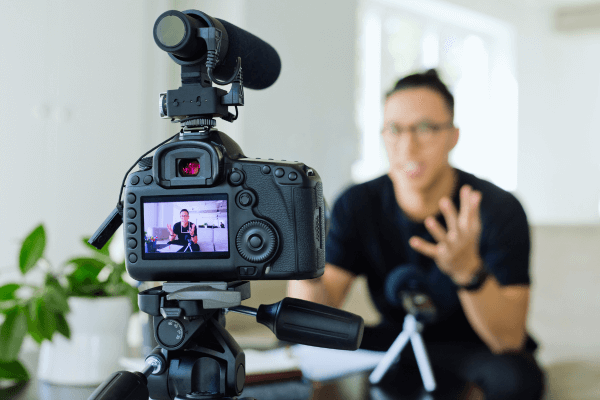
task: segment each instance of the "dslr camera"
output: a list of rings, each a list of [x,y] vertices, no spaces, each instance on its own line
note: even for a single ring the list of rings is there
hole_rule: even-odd
[[[182,124],[181,132],[169,142],[158,147],[153,157],[138,160],[139,170],[126,177],[123,199],[91,242],[94,246],[102,245],[119,223],[123,222],[127,270],[131,277],[140,281],[222,281],[276,279],[305,279],[319,277],[324,271],[325,210],[321,180],[317,172],[303,163],[245,157],[238,144],[225,134],[215,129],[216,117],[232,122],[236,118],[228,109],[244,105],[241,58],[251,71],[246,87],[261,89],[273,83],[279,75],[280,61],[276,51],[261,39],[230,24],[195,10],[182,11],[168,11],[157,20],[154,29],[154,40],[182,69],[182,87],[160,94],[160,116]],[[232,84],[230,92],[213,87],[211,83]],[[228,81],[219,79],[231,75]]]

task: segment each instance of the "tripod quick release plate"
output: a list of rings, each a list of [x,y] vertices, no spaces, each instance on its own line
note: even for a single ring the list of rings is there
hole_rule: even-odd
[[[140,310],[150,315],[159,316],[166,313],[174,317],[183,315],[190,316],[201,314],[201,310],[228,308],[240,305],[242,301],[250,298],[250,283],[247,281],[236,281],[232,282],[212,282],[190,283],[168,282],[161,286],[143,291],[138,294]],[[165,307],[165,300],[169,301],[174,300],[179,300],[179,311],[173,309],[173,307]],[[196,300],[202,300],[202,309],[198,308]]]

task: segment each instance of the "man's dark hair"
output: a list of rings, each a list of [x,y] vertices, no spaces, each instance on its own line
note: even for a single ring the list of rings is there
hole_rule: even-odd
[[[188,213],[188,217],[189,215],[189,211],[186,209],[182,209],[180,212],[180,214],[185,211],[186,212]]]
[[[424,87],[433,90],[442,96],[450,112],[452,117],[454,117],[454,98],[446,86],[441,80],[436,70],[434,69],[430,69],[423,73],[418,73],[406,76],[398,81],[392,90],[388,91],[386,94],[386,100],[393,94],[404,89]]]

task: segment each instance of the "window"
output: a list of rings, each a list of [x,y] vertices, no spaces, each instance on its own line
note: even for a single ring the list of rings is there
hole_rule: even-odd
[[[452,165],[490,181],[506,190],[513,191],[517,186],[518,104],[518,89],[515,74],[514,28],[505,22],[450,4],[433,0],[363,0],[359,9],[359,89],[357,105],[357,123],[361,131],[361,158],[353,165],[352,176],[356,182],[366,181],[385,173],[389,166],[380,133],[382,122],[384,93],[391,88],[400,77],[431,68],[436,69],[455,97],[455,124],[460,130],[459,143],[449,156]]]

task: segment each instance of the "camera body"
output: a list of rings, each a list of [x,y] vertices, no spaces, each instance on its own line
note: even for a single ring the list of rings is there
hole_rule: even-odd
[[[245,158],[236,143],[222,132],[212,130],[209,136],[180,135],[179,139],[160,147],[154,154],[151,167],[145,166],[128,177],[125,189],[123,215],[127,272],[135,279],[141,281],[222,281],[276,279],[307,279],[321,276],[324,270],[325,210],[321,180],[316,171],[299,162],[293,162]]]

